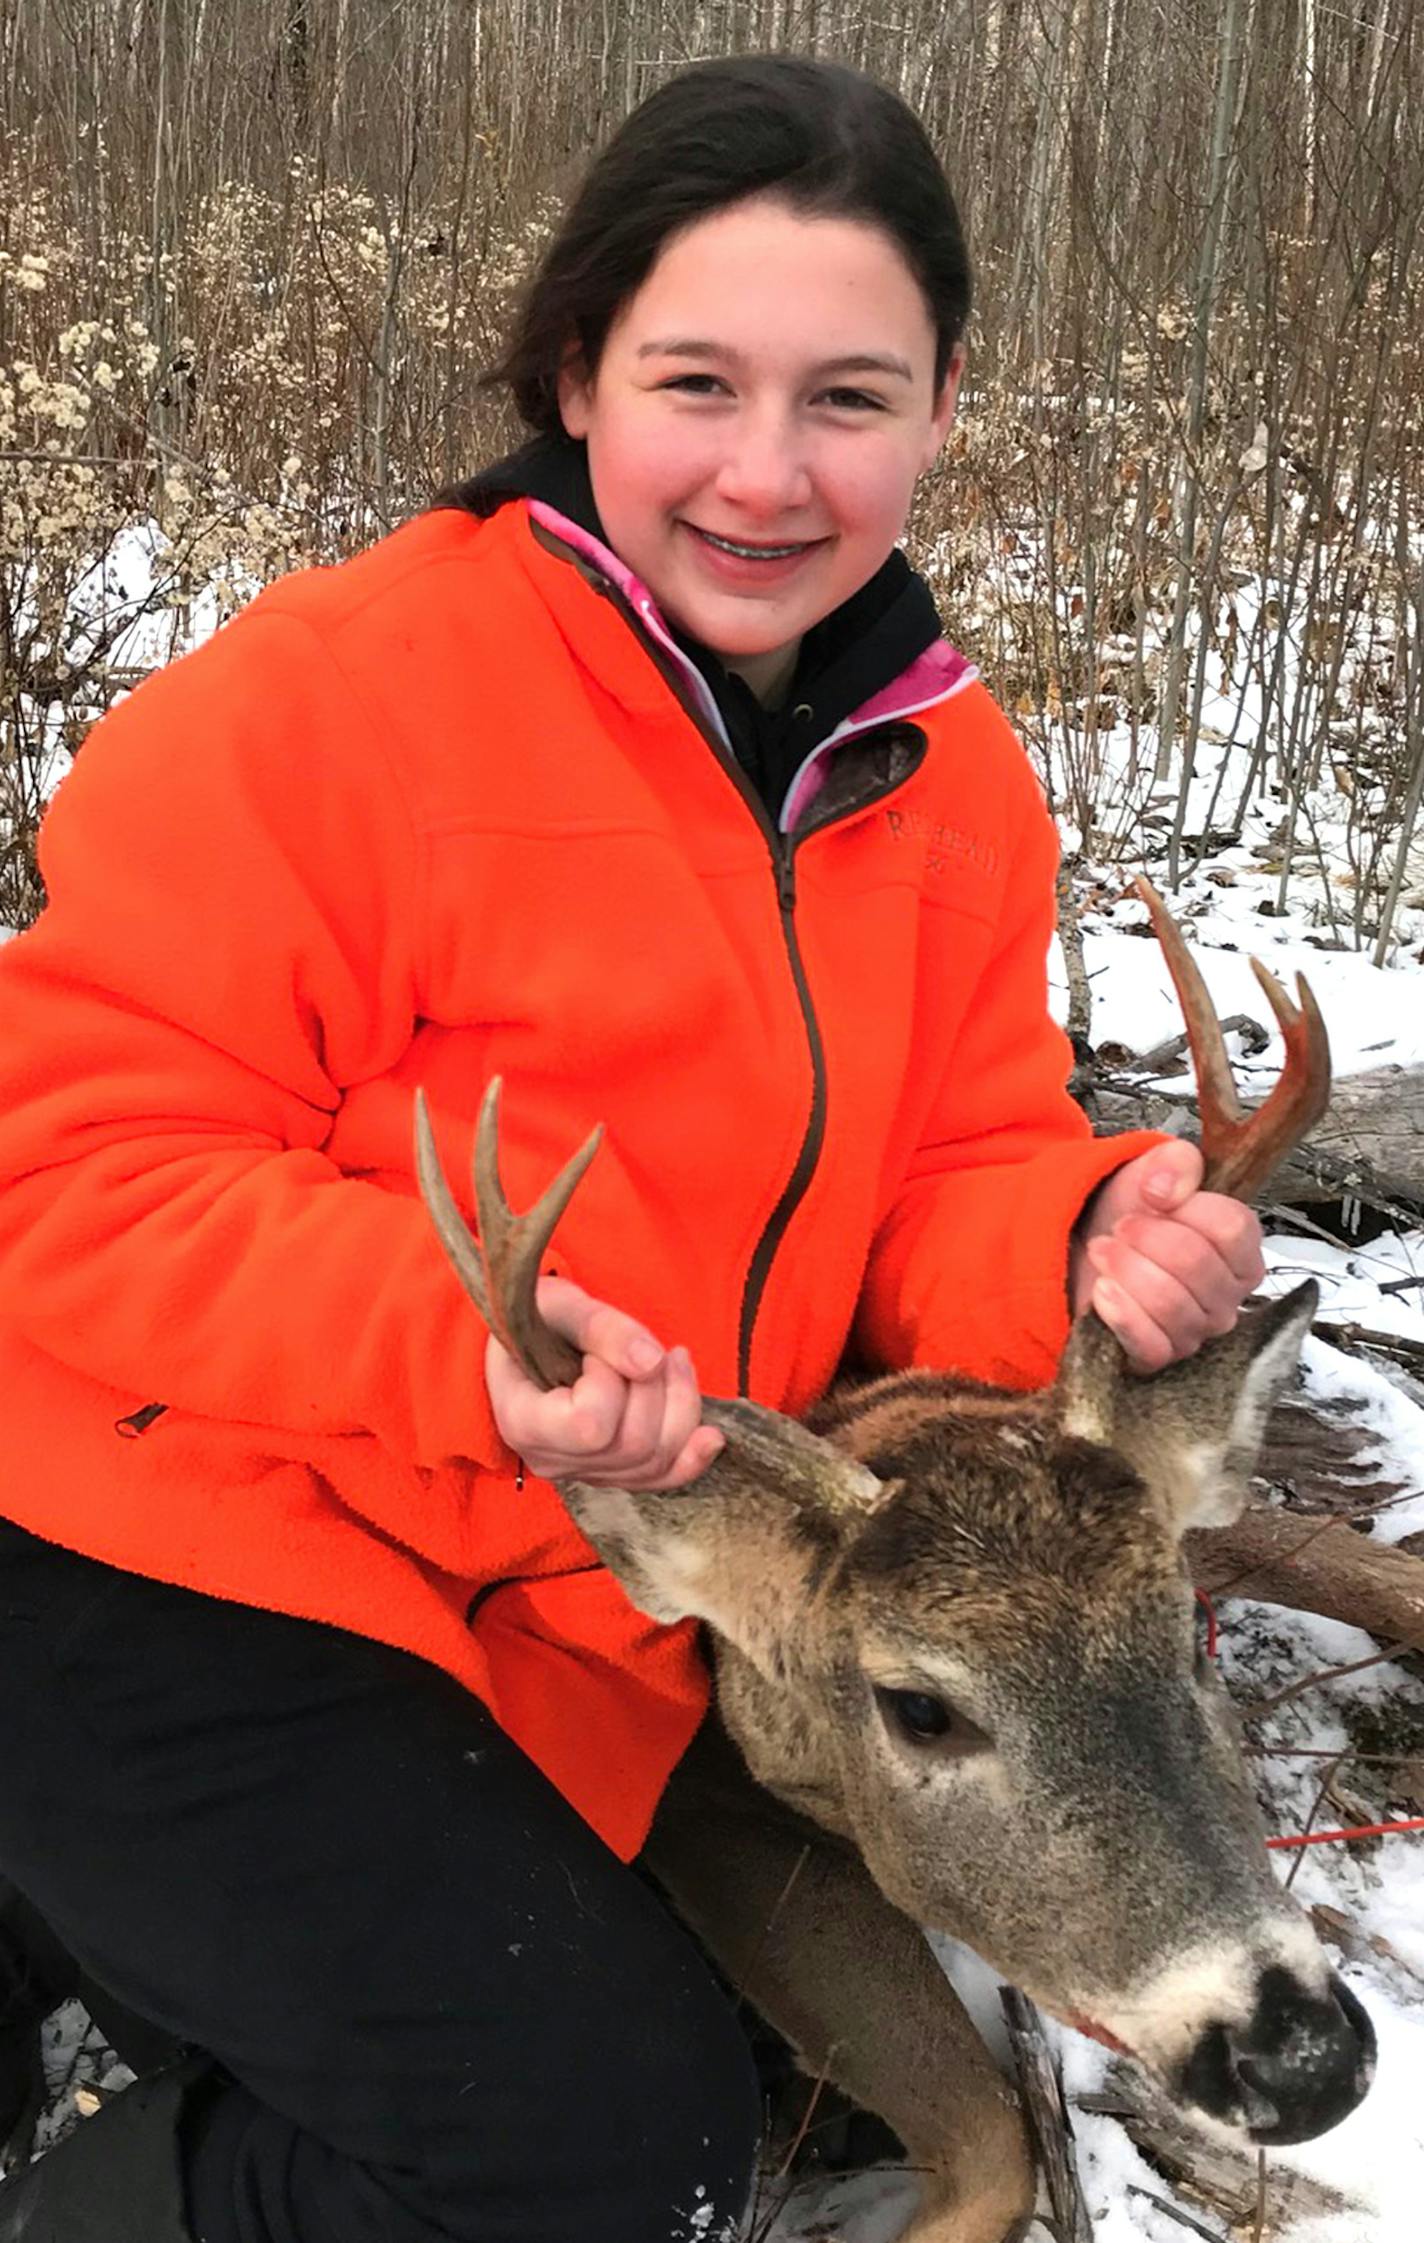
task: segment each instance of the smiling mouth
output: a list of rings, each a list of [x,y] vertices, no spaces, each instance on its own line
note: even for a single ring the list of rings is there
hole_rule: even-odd
[[[689,523],[688,527],[700,538],[718,550],[737,558],[755,561],[785,560],[809,551],[819,540],[771,545],[756,545],[728,539]]]

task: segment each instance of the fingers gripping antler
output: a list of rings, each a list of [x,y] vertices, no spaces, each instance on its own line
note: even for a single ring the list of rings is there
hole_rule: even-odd
[[[473,1167],[478,1237],[471,1233],[452,1194],[439,1159],[423,1093],[416,1095],[416,1167],[422,1195],[455,1271],[487,1324],[534,1384],[545,1390],[572,1385],[581,1373],[582,1358],[572,1343],[541,1318],[535,1302],[541,1260],[554,1230],[602,1140],[602,1126],[597,1127],[526,1214],[515,1216],[504,1193],[498,1166],[500,1077],[488,1085],[480,1110]]]
[[[544,1390],[574,1385],[584,1366],[579,1350],[541,1317],[535,1303],[540,1262],[550,1238],[603,1137],[597,1127],[532,1208],[516,1217],[505,1196],[498,1169],[500,1079],[493,1079],[483,1095],[473,1164],[478,1237],[470,1232],[441,1167],[423,1094],[416,1091],[415,1155],[421,1194],[457,1275],[485,1321],[532,1382]],[[813,1505],[827,1514],[863,1519],[889,1501],[898,1483],[881,1483],[871,1471],[792,1419],[746,1400],[702,1396],[702,1421],[724,1433],[726,1461],[735,1458],[741,1481],[761,1490],[779,1489],[792,1506]],[[627,1571],[631,1547],[620,1540],[619,1557],[607,1560],[637,1602],[653,1577],[642,1573],[636,1586]],[[570,1482],[558,1481],[579,1522],[601,1549],[593,1515],[573,1505]],[[685,1616],[642,1602],[655,1618]],[[660,1492],[653,1488],[639,1498],[656,1505]]]
[[[1274,975],[1255,957],[1250,962],[1280,1027],[1286,1046],[1286,1061],[1279,1080],[1260,1108],[1244,1112],[1233,1080],[1218,1019],[1199,970],[1161,896],[1144,876],[1134,883],[1148,910],[1182,1006],[1198,1086],[1205,1189],[1247,1201],[1254,1199],[1327,1108],[1331,1077],[1328,1035],[1316,1001],[1303,976],[1296,976],[1300,1003],[1294,1004]]]

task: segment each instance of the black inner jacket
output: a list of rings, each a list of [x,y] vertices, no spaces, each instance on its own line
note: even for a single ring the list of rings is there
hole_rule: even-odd
[[[776,707],[764,707],[743,679],[728,671],[716,653],[668,621],[678,643],[704,676],[715,698],[735,754],[775,821],[791,780],[807,753],[847,716],[889,683],[941,636],[941,626],[928,586],[897,549],[866,584],[803,636],[793,677]],[[538,498],[608,545],[596,506],[583,443],[567,439],[541,438],[446,494],[443,500],[484,518],[515,497]]]

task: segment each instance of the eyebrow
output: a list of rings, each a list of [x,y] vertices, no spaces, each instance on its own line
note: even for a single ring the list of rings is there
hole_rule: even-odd
[[[811,369],[817,378],[827,378],[840,375],[879,373],[914,381],[913,370],[905,360],[889,354],[856,353],[821,362]],[[737,365],[741,354],[715,342],[697,338],[671,337],[651,340],[638,347],[635,355],[639,359],[663,355],[710,359]]]

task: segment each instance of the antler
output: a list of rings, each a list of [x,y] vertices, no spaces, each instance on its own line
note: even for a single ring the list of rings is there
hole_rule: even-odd
[[[540,1261],[557,1224],[601,1142],[603,1131],[598,1125],[532,1207],[521,1216],[514,1213],[504,1192],[498,1165],[500,1077],[494,1077],[486,1089],[479,1116],[473,1165],[478,1238],[467,1227],[447,1182],[436,1148],[423,1091],[416,1093],[416,1167],[422,1195],[458,1277],[487,1324],[534,1384],[546,1391],[572,1385],[582,1370],[582,1359],[574,1345],[541,1318],[534,1301]]]
[[[1297,976],[1298,1007],[1259,959],[1250,962],[1280,1027],[1286,1045],[1286,1061],[1279,1080],[1261,1106],[1247,1113],[1240,1104],[1219,1023],[1199,970],[1161,896],[1144,876],[1134,884],[1148,909],[1181,1003],[1198,1087],[1205,1188],[1246,1201],[1256,1198],[1278,1167],[1326,1110],[1331,1078],[1328,1035],[1316,1001],[1303,976]]]

